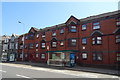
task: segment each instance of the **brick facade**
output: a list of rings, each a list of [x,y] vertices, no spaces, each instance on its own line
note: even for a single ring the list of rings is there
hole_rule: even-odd
[[[19,40],[18,52],[19,56],[18,60],[22,60],[22,57],[19,55],[23,53],[23,61],[45,62],[47,63],[49,57],[51,60],[50,56],[51,54],[55,54],[55,53],[59,56],[57,53],[60,53],[65,56],[68,55],[70,55],[70,53],[74,53],[75,55],[75,62],[76,64],[87,65],[116,65],[117,62],[120,61],[120,60],[117,60],[118,55],[117,57],[118,52],[120,55],[120,37],[118,36],[118,42],[116,42],[116,35],[119,35],[120,35],[120,24],[117,24],[116,26],[117,20],[118,22],[120,21],[118,15],[120,12],[118,11],[113,11],[115,12],[111,12],[94,16],[89,17],[81,19],[78,19],[73,16],[70,17],[65,23],[56,25],[51,27],[47,27],[42,29],[37,29],[33,27],[29,30],[29,32],[25,34],[20,36],[18,42]],[[24,45],[24,47],[20,49],[20,45]],[[22,42],[22,38],[24,35],[24,39]],[[32,47],[30,49],[30,43]],[[67,57],[66,60],[68,59]],[[53,42],[53,46],[52,44]]]

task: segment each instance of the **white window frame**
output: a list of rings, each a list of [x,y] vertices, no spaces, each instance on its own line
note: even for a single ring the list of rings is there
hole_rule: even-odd
[[[39,54],[36,54],[36,58],[40,57],[39,56]]]
[[[39,44],[37,42],[36,47],[37,49],[39,45]]]
[[[41,54],[41,59],[45,59],[45,54]]]
[[[92,44],[102,44],[102,37],[93,37],[92,40]]]
[[[52,36],[56,36],[56,32],[54,32],[53,31]]]
[[[94,23],[93,24],[93,29],[100,29],[100,22],[96,22]]]
[[[64,42],[62,41],[60,41],[60,46],[64,46]]]
[[[98,61],[102,61],[103,59],[103,55],[102,57],[103,54],[98,53],[100,54],[94,53],[93,56],[93,60]]]
[[[36,34],[37,39],[39,36],[39,34]]]
[[[120,35],[116,35],[116,43],[120,43]]]
[[[64,29],[60,29],[60,34],[63,34],[64,33]]]
[[[70,26],[70,32],[77,32],[77,27],[75,26]]]
[[[83,52],[82,55],[82,59],[87,59],[88,56],[87,53]]]
[[[55,41],[52,42],[52,47],[57,47],[57,42]]]
[[[82,30],[86,30],[86,26],[87,28],[86,24],[83,24],[82,26]]]
[[[42,48],[45,48],[46,47],[46,43],[44,42],[42,42],[41,45]]]
[[[87,38],[82,38],[82,44],[87,44]],[[85,39],[85,43],[84,41]]]
[[[72,44],[69,46],[76,46],[77,42],[77,40],[75,39],[71,39],[69,44]]]

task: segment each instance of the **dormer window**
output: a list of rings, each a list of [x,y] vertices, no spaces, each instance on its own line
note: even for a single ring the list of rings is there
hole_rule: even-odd
[[[99,22],[95,22],[94,24],[93,22],[93,29],[100,29],[100,23]]]
[[[24,35],[22,38],[22,41],[24,41]]]
[[[29,39],[33,39],[34,38],[34,34],[32,33],[30,34],[29,35]]]
[[[56,36],[56,33],[55,30],[52,34],[52,36]]]
[[[39,36],[39,34],[36,34],[37,39]]]
[[[42,35],[42,38],[45,38],[45,31]]]
[[[51,46],[52,48],[56,48],[57,46],[57,42],[56,38],[53,38],[51,41]]]
[[[40,47],[45,48],[45,43],[40,43],[43,45]]]
[[[70,32],[77,32],[76,26],[70,26],[69,29]]]
[[[83,24],[82,26],[82,30],[86,30],[86,24]]]

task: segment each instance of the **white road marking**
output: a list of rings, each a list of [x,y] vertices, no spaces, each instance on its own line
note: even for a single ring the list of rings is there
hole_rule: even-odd
[[[27,69],[35,70],[39,71],[37,70],[49,72],[58,73],[69,75],[78,76],[78,77],[91,78],[101,78],[101,76],[105,76],[102,78],[114,78],[117,76],[112,77],[114,76],[109,75],[105,74],[107,75],[103,74],[105,75],[97,73],[93,73],[87,72],[88,73],[84,72],[76,71],[62,70],[58,70],[47,68],[37,67],[33,67],[29,65],[28,67],[28,65],[16,64],[18,65],[14,64],[8,64],[10,63],[2,64],[0,62],[0,65],[2,65],[14,67],[22,68]]]
[[[16,74],[16,76],[26,78],[31,78],[23,75],[22,75]]]
[[[112,78],[120,78],[117,76],[112,76]]]
[[[6,73],[6,71],[0,70],[0,72],[2,72]]]

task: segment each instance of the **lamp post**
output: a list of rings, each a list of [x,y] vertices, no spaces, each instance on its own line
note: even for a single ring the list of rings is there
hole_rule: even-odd
[[[22,52],[22,62],[24,59],[24,30],[25,24],[19,21],[17,22],[23,25],[23,34],[22,41],[23,45]]]

